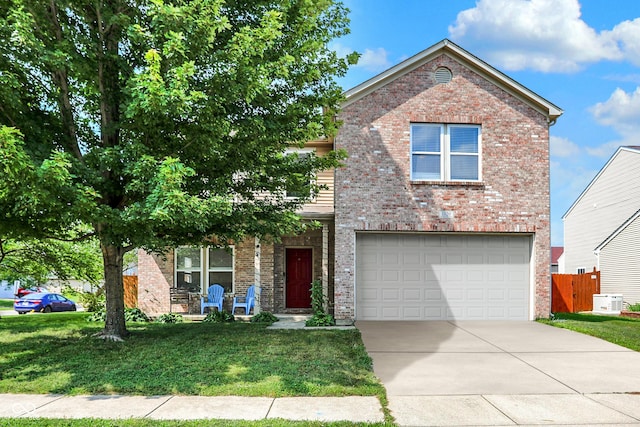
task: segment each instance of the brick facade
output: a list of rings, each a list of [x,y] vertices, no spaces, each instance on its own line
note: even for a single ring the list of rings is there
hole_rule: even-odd
[[[260,310],[279,313],[287,312],[285,297],[285,248],[290,247],[307,247],[313,249],[313,279],[321,279],[323,268],[323,236],[322,229],[309,231],[299,236],[286,236],[277,244],[264,242],[260,243],[259,257],[260,261]],[[138,295],[138,306],[149,315],[156,316],[170,311],[170,288],[174,287],[175,273],[174,268],[174,251],[169,251],[164,255],[152,255],[140,249],[138,256],[139,276]],[[233,295],[245,295],[247,288],[255,283],[255,273],[256,241],[250,238],[234,245],[234,294],[226,294],[223,309],[231,312]],[[333,292],[333,240],[328,243],[329,249],[329,292]],[[191,302],[189,312],[198,312],[200,305],[199,300]],[[188,311],[186,306],[173,306],[173,311],[182,312]],[[297,309],[294,312],[309,312],[309,310]]]
[[[440,55],[345,106],[337,119],[344,121],[335,141],[335,149],[345,149],[349,155],[345,166],[335,172],[335,243],[336,247],[335,272],[335,318],[354,319],[355,259],[355,232],[366,230],[389,231],[481,233],[525,233],[533,236],[533,262],[535,289],[535,316],[547,317],[550,311],[549,137],[547,116],[448,55]],[[482,182],[458,183],[414,182],[410,180],[410,123],[476,124],[482,127],[481,163],[482,167]],[[433,72],[439,67],[447,67],[454,77],[449,83],[436,84]]]

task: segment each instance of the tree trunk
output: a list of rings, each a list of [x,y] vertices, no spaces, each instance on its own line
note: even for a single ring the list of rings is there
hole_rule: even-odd
[[[120,341],[128,335],[126,328],[124,310],[124,290],[122,272],[124,249],[120,247],[101,242],[101,248],[103,256],[104,266],[104,275],[105,283],[104,288],[106,296],[106,312],[105,327],[100,336],[102,338],[115,341]]]

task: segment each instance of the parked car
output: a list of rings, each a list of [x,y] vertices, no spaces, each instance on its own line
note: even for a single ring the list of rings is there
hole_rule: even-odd
[[[17,298],[21,298],[26,295],[32,293],[36,293],[49,292],[46,288],[38,286],[34,286],[32,287],[22,288],[22,287],[17,290],[16,296]]]
[[[20,314],[24,314],[28,312],[42,312],[47,313],[51,312],[76,311],[77,309],[75,302],[59,294],[44,292],[38,292],[34,293],[30,293],[19,299],[14,301],[14,310]]]

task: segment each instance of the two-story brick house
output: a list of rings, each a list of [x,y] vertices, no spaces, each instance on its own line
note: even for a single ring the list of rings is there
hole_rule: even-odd
[[[338,321],[368,320],[479,319],[531,319],[550,314],[549,125],[562,114],[562,110],[448,40],[444,40],[345,93],[346,99],[338,118],[343,124],[334,141],[315,142],[316,149],[345,148],[349,156],[344,167],[325,177],[332,191],[305,208],[304,217],[321,220],[324,228],[301,236],[283,238],[282,244],[255,248],[257,241],[239,243],[231,259],[227,258],[226,277],[232,280],[229,291],[241,294],[248,284],[258,281],[262,289],[262,309],[279,313],[304,308],[309,302],[289,298],[295,276],[322,280]],[[168,310],[168,291],[185,276],[184,256],[170,254],[166,261],[141,254],[139,302],[144,311]],[[221,268],[208,262],[206,250],[201,250],[198,266],[200,289],[220,277]]]

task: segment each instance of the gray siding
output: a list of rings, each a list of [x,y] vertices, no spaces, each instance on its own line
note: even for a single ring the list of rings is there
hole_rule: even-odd
[[[565,216],[564,221],[565,273],[575,273],[577,268],[583,267],[590,272],[597,264],[597,260],[593,250],[635,213],[640,207],[640,152],[620,150],[609,162]]]
[[[640,302],[640,217],[638,217],[601,249],[600,254],[601,284],[601,293],[610,293],[623,294],[623,298],[624,302],[632,304]]]

